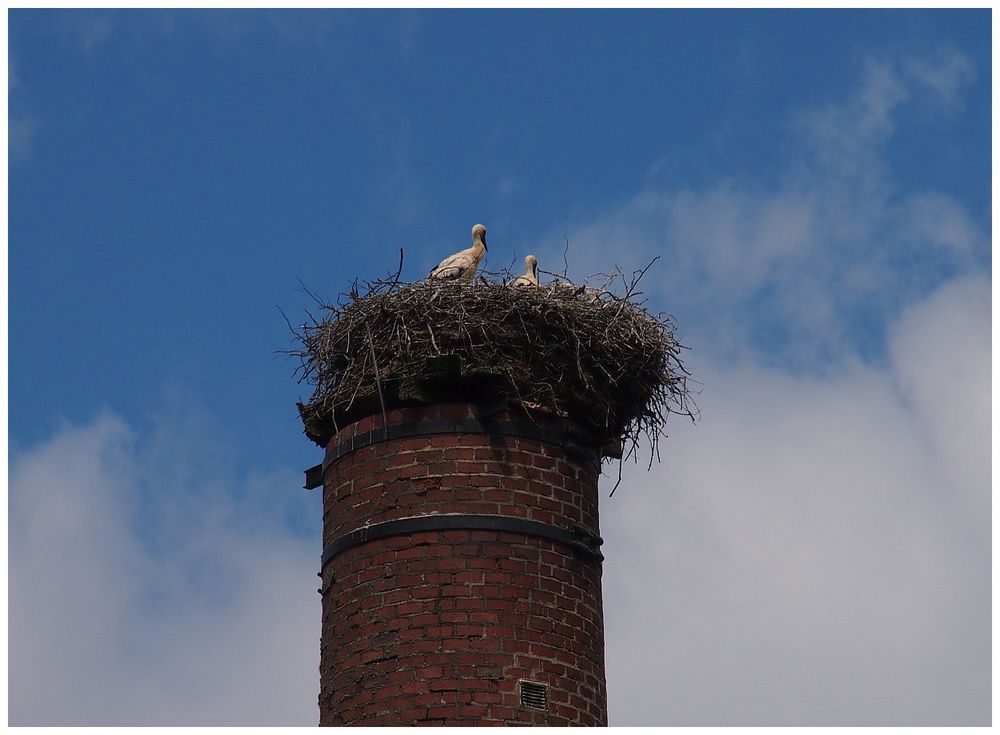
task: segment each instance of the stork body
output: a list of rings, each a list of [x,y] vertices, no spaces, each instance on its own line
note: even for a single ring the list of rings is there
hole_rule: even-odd
[[[537,258],[533,255],[529,255],[525,257],[525,274],[517,277],[513,282],[513,286],[539,286],[539,282],[537,272]]]
[[[430,272],[428,279],[470,281],[474,279],[479,265],[487,252],[486,235],[486,226],[477,223],[472,229],[472,246],[446,258]]]

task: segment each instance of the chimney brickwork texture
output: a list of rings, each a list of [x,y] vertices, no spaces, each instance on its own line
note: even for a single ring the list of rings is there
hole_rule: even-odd
[[[572,422],[550,415],[531,417],[532,431],[519,431],[525,420],[506,408],[481,421],[475,405],[456,403],[397,409],[364,419],[342,428],[329,443],[323,471],[324,556],[321,574],[322,612],[320,725],[607,725],[600,553],[592,546],[599,533],[597,488],[601,456],[558,439],[573,434]]]

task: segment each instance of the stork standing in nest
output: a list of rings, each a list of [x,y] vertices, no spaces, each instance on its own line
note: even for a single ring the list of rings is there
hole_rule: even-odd
[[[468,281],[473,281],[479,265],[487,251],[486,234],[487,228],[481,224],[475,224],[471,231],[472,247],[461,251],[450,256],[444,260],[430,272],[428,279]]]
[[[513,286],[539,286],[539,281],[537,273],[537,258],[533,255],[527,255],[524,260],[525,264],[525,274],[517,277],[513,282]]]

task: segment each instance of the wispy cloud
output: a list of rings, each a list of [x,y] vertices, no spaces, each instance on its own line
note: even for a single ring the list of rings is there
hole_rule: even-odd
[[[947,112],[956,112],[962,109],[961,90],[975,79],[975,68],[966,56],[952,49],[942,48],[927,56],[908,56],[903,58],[900,63],[902,71],[909,78],[922,85],[931,92],[930,98]]]
[[[110,39],[116,29],[110,12],[98,10],[64,10],[59,13],[55,24],[58,31],[62,36],[77,44],[82,52],[86,54],[92,53]]]
[[[774,184],[729,177],[695,189],[646,188],[615,208],[557,228],[535,248],[545,263],[562,262],[563,232],[569,236],[575,277],[607,270],[615,259],[627,270],[646,264],[656,253],[665,257],[644,285],[679,316],[682,325],[722,353],[758,349],[778,360],[813,367],[854,355],[865,336],[857,330],[883,329],[887,317],[954,274],[973,271],[989,256],[989,238],[960,203],[943,190],[901,196],[884,152],[910,104],[959,106],[961,88],[971,77],[971,62],[956,53],[930,58],[868,59],[856,86],[844,99],[799,112],[790,122],[790,139],[774,151],[784,162]]]
[[[20,115],[11,115],[8,125],[8,137],[9,157],[11,163],[19,163],[29,158],[34,146],[37,124],[34,118]]]
[[[17,164],[29,158],[34,146],[37,124],[37,120],[20,109],[19,98],[23,84],[16,59],[10,54],[8,69],[8,155],[10,164]]]

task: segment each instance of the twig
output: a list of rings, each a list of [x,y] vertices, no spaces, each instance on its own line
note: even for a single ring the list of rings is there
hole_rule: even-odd
[[[619,486],[621,482],[622,478],[622,463],[620,460],[618,463],[618,477],[616,482],[614,486],[609,494],[609,497],[612,497]]]
[[[376,357],[370,328],[366,320],[365,327],[367,332],[368,340],[375,377],[383,418],[383,428],[384,438],[387,438],[388,424],[387,411],[383,392],[380,378],[378,365]]]
[[[500,382],[501,388],[531,409],[566,414],[592,434],[598,447],[611,440],[622,442],[624,462],[635,457],[643,438],[656,458],[670,413],[697,418],[689,372],[682,363],[685,347],[676,338],[676,323],[671,315],[652,314],[642,305],[639,284],[658,258],[653,258],[647,266],[626,276],[619,267],[588,277],[574,287],[510,288],[489,271],[476,283],[400,282],[401,268],[391,278],[357,282],[331,306],[306,289],[326,314],[297,328],[284,318],[300,345],[284,352],[298,358],[300,380],[315,386],[311,402],[301,408],[308,435],[322,445],[329,439],[327,427],[354,420],[376,390],[385,428],[393,397],[380,376],[403,377],[416,382],[437,377],[441,362],[428,358],[441,356],[457,358],[462,375]],[[372,392],[370,362],[376,381]]]

